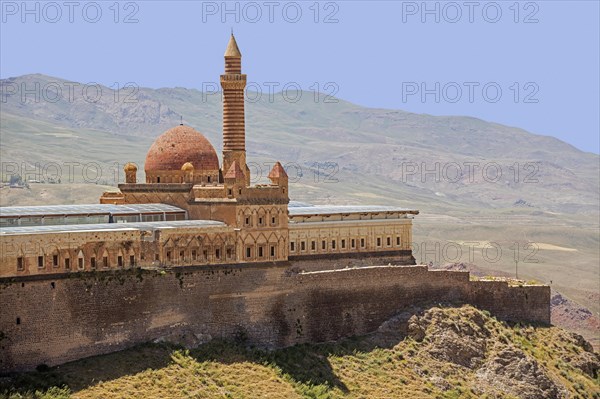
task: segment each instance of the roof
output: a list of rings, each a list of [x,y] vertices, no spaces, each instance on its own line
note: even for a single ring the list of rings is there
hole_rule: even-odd
[[[242,57],[241,53],[237,45],[237,43],[233,34],[234,33],[232,33],[227,47],[224,56],[227,57]]]
[[[219,221],[207,220],[186,220],[184,221],[137,222],[133,223],[113,223],[91,224],[65,225],[32,226],[22,227],[6,227],[0,228],[0,236],[11,235],[41,234],[52,233],[99,231],[112,231],[119,230],[138,231],[159,230],[181,228],[209,228],[228,227],[225,223]]]
[[[224,177],[226,179],[242,179],[244,178],[244,174],[241,169],[237,161],[234,160]]]
[[[268,177],[269,179],[280,178],[288,178],[288,176],[280,162],[276,162],[269,174]]]
[[[314,206],[312,204],[299,201],[290,200],[288,206],[288,208],[293,207],[310,207]]]
[[[181,213],[186,211],[182,209],[171,205],[157,203],[159,204],[134,204],[124,205],[102,204],[61,205],[41,206],[26,206],[0,207],[0,217],[18,217],[43,216],[90,215],[107,215],[111,214],[116,215],[164,213]]]
[[[323,205],[314,205],[312,206],[295,206],[289,207],[289,216],[301,216],[322,215],[341,214],[364,213],[399,213],[418,214],[418,210],[413,210],[392,206],[378,206],[374,205],[370,206]]]
[[[159,136],[150,147],[146,156],[144,168],[146,172],[151,171],[179,171],[185,163],[191,163],[196,171],[205,170],[212,170],[217,171],[219,168],[219,163],[216,151],[207,138],[199,132],[189,126],[179,125],[168,130]]]

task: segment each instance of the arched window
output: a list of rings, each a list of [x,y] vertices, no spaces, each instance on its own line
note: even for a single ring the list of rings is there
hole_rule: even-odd
[[[77,266],[79,270],[83,270],[85,265],[84,264],[84,255],[82,251],[80,250],[78,254],[77,261]]]
[[[106,249],[105,249],[102,256],[102,267],[104,268],[108,268],[110,265],[109,259],[109,255]]]

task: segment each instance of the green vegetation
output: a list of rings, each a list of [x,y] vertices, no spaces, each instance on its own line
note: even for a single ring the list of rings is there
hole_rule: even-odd
[[[469,306],[458,308],[432,308],[417,320],[426,330],[425,338],[419,341],[396,332],[392,334],[379,332],[368,336],[345,339],[335,343],[307,344],[271,351],[262,350],[239,342],[214,341],[191,350],[167,344],[146,344],[122,352],[89,358],[40,372],[23,373],[0,383],[0,398],[40,398],[49,399],[68,398],[277,398],[436,398],[515,398],[514,393],[501,392],[480,381],[477,372],[504,350],[512,348],[537,364],[554,384],[575,398],[600,398],[600,380],[583,373],[577,366],[576,358],[586,352],[573,340],[573,336],[560,329],[522,325],[511,326]],[[475,356],[474,366],[459,365],[462,351],[449,352],[448,341],[437,341],[441,337],[455,337],[458,346],[477,342],[478,337],[486,337],[486,347]]]

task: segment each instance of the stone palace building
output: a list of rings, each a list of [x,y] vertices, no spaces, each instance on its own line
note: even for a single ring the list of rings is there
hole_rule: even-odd
[[[0,277],[142,267],[146,268],[190,265],[288,261],[292,259],[309,259],[318,257],[388,255],[395,258],[395,263],[414,264],[410,246],[412,217],[419,211],[389,206],[289,206],[288,177],[280,162],[275,163],[268,176],[271,185],[250,185],[250,171],[246,163],[244,95],[246,78],[241,66],[242,55],[232,34],[225,53],[225,72],[220,78],[223,94],[223,151],[221,164],[213,146],[201,133],[189,126],[175,126],[158,137],[148,151],[145,162],[145,182],[137,182],[137,166],[129,162],[124,167],[126,182],[119,185],[119,192],[106,192],[97,205],[33,206],[0,208],[0,237],[4,249],[0,258]]]

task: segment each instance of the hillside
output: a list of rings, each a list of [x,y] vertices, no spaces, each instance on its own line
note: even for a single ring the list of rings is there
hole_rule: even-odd
[[[549,284],[575,307],[587,310],[597,319],[600,313],[600,239],[597,231],[600,221],[600,156],[579,150],[555,138],[532,134],[521,129],[463,116],[436,116],[392,110],[366,108],[337,99],[327,102],[325,97],[304,91],[299,102],[286,102],[280,92],[271,99],[266,93],[257,101],[246,101],[248,158],[255,182],[264,180],[272,162],[280,159],[289,173],[291,199],[318,204],[368,204],[397,205],[421,210],[414,222],[413,248],[417,262],[438,265],[459,262],[477,263],[483,275],[515,275]],[[170,88],[114,91],[104,86],[97,102],[82,95],[81,84],[69,99],[67,80],[36,74],[1,80],[3,98],[0,104],[0,154],[3,179],[14,171],[32,180],[45,180],[45,176],[61,175],[61,184],[31,184],[30,189],[0,188],[0,205],[96,203],[100,194],[123,180],[122,167],[127,160],[143,165],[145,155],[154,138],[182,120],[206,135],[220,153],[221,95],[206,95],[197,90]],[[600,332],[591,323],[577,330],[596,345],[600,344]],[[13,95],[6,88],[34,87],[38,83],[41,97]],[[572,329],[572,319],[561,316],[556,322]],[[491,243],[501,250],[500,257],[486,251]],[[59,87],[63,96],[54,101],[54,88]]]
[[[277,92],[272,99],[264,93],[258,101],[247,101],[247,144],[250,160],[259,163],[277,160],[294,164],[301,176],[293,170],[290,178],[308,189],[303,197],[321,197],[328,192],[334,197],[346,195],[348,200],[364,200],[366,195],[409,199],[447,207],[456,203],[487,208],[513,207],[525,204],[539,211],[563,212],[569,214],[598,213],[598,155],[583,152],[555,138],[535,135],[519,129],[468,117],[413,114],[398,110],[371,109],[303,91],[300,101],[294,103],[287,101]],[[221,96],[182,88],[152,90],[142,87],[134,95],[131,88],[116,92],[104,86],[96,103],[76,89],[69,99],[66,80],[40,75],[27,75],[0,81],[4,93],[11,92],[5,87],[40,87],[40,98],[18,94],[4,96],[2,107],[2,155],[6,162],[97,162],[103,166],[105,176],[114,177],[108,170],[129,161],[142,162],[152,140],[163,131],[183,121],[205,134],[220,153]],[[62,97],[55,101],[52,92],[55,86],[61,88]],[[473,172],[468,167],[474,163]]]
[[[438,305],[427,309],[415,309],[400,314],[385,323],[371,335],[322,344],[303,345],[272,351],[246,347],[241,336],[238,343],[215,341],[190,350],[168,344],[149,344],[122,352],[86,359],[46,370],[4,378],[0,383],[0,398],[67,398],[140,398],[192,397],[197,398],[383,398],[521,398],[525,399],[584,398],[600,398],[600,358],[581,337],[554,327],[508,325],[468,305],[458,308]]]

